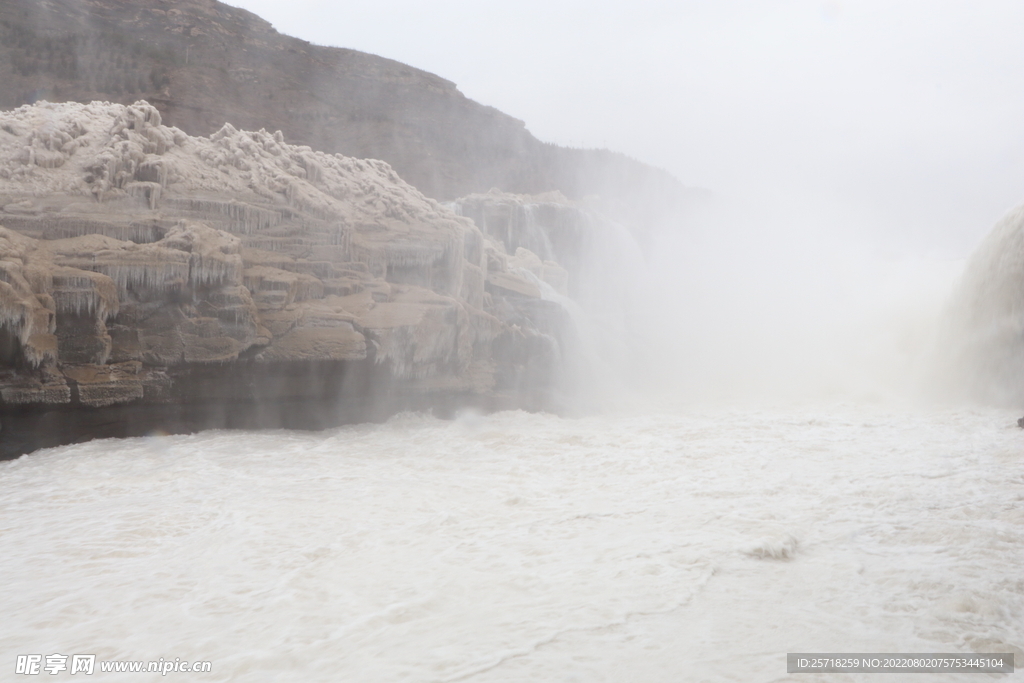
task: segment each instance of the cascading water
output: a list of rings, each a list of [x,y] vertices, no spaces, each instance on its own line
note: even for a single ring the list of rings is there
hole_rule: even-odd
[[[651,322],[643,317],[643,302],[650,297],[645,258],[634,236],[623,226],[569,202],[557,193],[532,197],[493,192],[485,195],[475,195],[447,204],[459,215],[470,217],[485,234],[501,243],[520,273],[536,283],[543,299],[559,304],[572,319],[575,332],[574,347],[562,355],[577,399],[591,405],[619,397],[631,381]],[[566,269],[568,276],[564,294],[545,280],[544,265],[555,263]]]
[[[518,242],[517,248],[521,246],[532,251],[544,260],[558,260],[547,230],[537,219],[535,215],[538,207],[536,204],[523,204],[517,208],[515,216],[518,229],[510,236],[513,243]]]
[[[956,390],[985,401],[1008,406],[1021,406],[1024,402],[1024,205],[1013,210],[1000,220],[978,248],[968,264],[946,312],[938,357],[946,370],[944,380]]]

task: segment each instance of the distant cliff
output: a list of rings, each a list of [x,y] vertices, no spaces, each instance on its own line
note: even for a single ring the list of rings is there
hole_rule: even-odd
[[[0,16],[0,110],[39,100],[132,102],[144,98],[159,108],[165,122],[193,135],[210,135],[228,121],[242,129],[281,131],[288,142],[359,158],[376,158],[388,162],[400,176],[428,196],[444,201],[495,187],[508,192],[533,193],[558,190],[572,200],[596,195],[602,212],[641,235],[660,222],[677,220],[697,195],[666,172],[610,151],[569,149],[539,142],[520,121],[467,98],[449,81],[395,61],[347,49],[322,47],[277,33],[269,23],[248,12],[211,0],[2,0]]]

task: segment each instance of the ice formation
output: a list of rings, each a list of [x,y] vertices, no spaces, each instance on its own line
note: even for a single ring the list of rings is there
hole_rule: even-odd
[[[551,367],[528,368],[538,354],[555,359],[560,352],[558,306],[547,306],[532,281],[537,277],[563,293],[572,287],[572,273],[555,262],[557,252],[572,253],[561,234],[551,238],[530,228],[499,238],[481,231],[473,221],[426,197],[399,178],[385,162],[326,154],[284,142],[282,133],[241,131],[228,124],[209,137],[193,137],[162,123],[158,110],[144,101],[131,105],[42,102],[0,114],[0,397],[4,404],[75,400],[88,405],[105,405],[167,394],[170,369],[194,364],[368,361],[415,388],[477,393],[519,387],[528,373],[542,379]]]

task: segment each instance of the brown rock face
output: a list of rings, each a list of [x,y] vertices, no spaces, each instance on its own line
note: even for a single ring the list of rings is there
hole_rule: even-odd
[[[558,386],[558,359],[571,335],[562,308],[543,299],[529,268],[564,285],[565,270],[523,248],[510,258],[503,244],[403,181],[386,163],[332,155],[285,143],[280,134],[240,131],[227,124],[208,138],[197,138],[163,124],[157,108],[140,101],[133,105],[41,103],[0,114],[0,452],[9,455],[73,438],[216,426],[321,426],[429,404],[544,405]]]
[[[350,156],[385,160],[400,176],[432,198],[446,200],[496,187],[509,192],[534,193],[559,190],[572,200],[597,195],[603,212],[640,235],[660,222],[677,221],[698,196],[667,173],[610,151],[565,149],[540,142],[528,132],[521,121],[467,99],[450,81],[397,62],[347,49],[321,47],[277,33],[268,23],[248,12],[213,1],[115,0],[6,0],[0,8],[0,110],[40,100],[133,102],[144,98],[156,106],[166,122],[194,135],[211,135],[227,120],[246,130],[281,130],[288,141]]]

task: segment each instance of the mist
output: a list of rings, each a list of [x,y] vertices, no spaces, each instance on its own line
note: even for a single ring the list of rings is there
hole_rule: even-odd
[[[668,170],[688,185],[710,188],[720,195],[762,199],[780,196],[826,204],[891,251],[964,257],[1002,214],[1019,202],[1024,169],[1024,135],[1018,125],[1024,106],[1019,80],[1024,58],[1015,42],[1024,24],[1024,9],[1016,3],[831,2],[615,3],[520,3],[497,10],[474,3],[442,2],[426,7],[392,0],[336,13],[327,2],[296,2],[286,8],[271,2],[237,3],[267,18],[281,31],[321,44],[351,47],[401,61],[453,80],[467,96],[520,118],[542,140],[570,146],[614,149]]]
[[[960,668],[931,673],[927,680],[956,682],[982,659],[1003,672],[1024,656],[1021,432],[1015,425],[1024,396],[1024,209],[1010,210],[1024,200],[1024,4],[1005,2],[700,2],[416,3],[240,2],[288,36],[380,55],[314,49],[218,3],[24,3],[0,18],[0,37],[12,35],[9,99],[19,107],[0,114],[0,459],[0,513],[3,535],[0,643],[16,673],[104,673],[134,670],[144,682],[202,663],[208,680],[453,682],[784,680],[790,653],[948,653]]]
[[[966,259],[995,222],[1024,196],[1024,92],[1019,83],[1024,57],[1015,44],[1024,26],[1024,9],[1015,3],[750,2],[704,3],[519,3],[498,11],[471,3],[439,3],[427,9],[401,1],[353,9],[342,18],[326,3],[302,2],[285,9],[270,2],[246,2],[239,5],[268,18],[279,30],[322,44],[351,47],[394,58],[454,80],[467,96],[517,116],[541,139],[568,146],[616,149],[670,171],[686,184],[711,190],[712,200],[700,211],[661,229],[648,246],[643,300],[632,305],[647,317],[630,331],[644,361],[627,365],[649,388],[661,386],[691,397],[855,398],[868,400],[930,393],[936,325]]]
[[[841,229],[844,217],[834,209],[789,203],[762,204],[738,202],[711,207],[690,231],[661,234],[651,260],[653,316],[658,320],[652,335],[658,365],[653,389],[697,402],[794,401],[859,401],[878,402],[927,399],[937,368],[934,357],[935,333],[944,315],[945,303],[963,266],[961,260],[882,252],[869,239]]]

